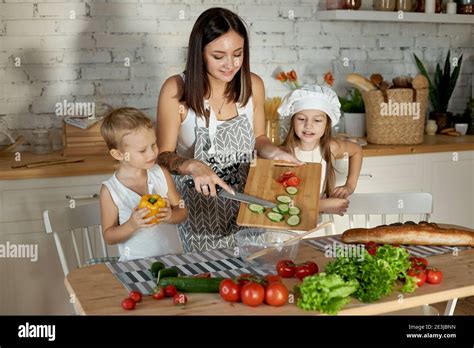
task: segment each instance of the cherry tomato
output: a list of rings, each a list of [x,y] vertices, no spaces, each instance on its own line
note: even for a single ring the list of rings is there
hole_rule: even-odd
[[[123,309],[127,310],[131,310],[135,309],[136,303],[137,302],[130,298],[127,298],[123,300],[121,304]]]
[[[187,297],[182,293],[178,293],[173,296],[173,301],[174,305],[185,305],[187,302]]]
[[[170,284],[171,285],[167,285],[165,289],[165,293],[167,297],[173,297],[177,294],[177,290],[175,286]]]
[[[257,282],[257,283],[261,282],[262,279],[259,276],[248,273],[243,273],[236,279],[240,286],[243,286],[248,283],[253,282]]]
[[[164,288],[162,287],[157,287],[153,289],[153,292],[152,297],[157,300],[160,300],[166,297],[166,293]]]
[[[302,280],[306,277],[311,275],[312,274],[310,268],[306,265],[297,265],[296,268],[295,272],[295,276],[300,280]]]
[[[142,296],[141,292],[137,291],[131,291],[129,294],[129,298],[130,298],[136,302],[141,302],[142,298]]]
[[[309,270],[311,275],[318,273],[319,269],[316,263],[312,261],[308,261],[304,263],[301,265],[307,266]]]
[[[282,281],[281,277],[276,275],[271,274],[266,276],[265,275],[264,280],[268,283],[266,284],[277,283],[282,283]]]
[[[289,179],[290,178],[296,175],[296,173],[294,172],[288,171],[283,173],[282,173],[278,179],[277,178],[277,182],[282,183]]]
[[[426,277],[426,272],[422,270],[417,270],[413,268],[407,272],[408,275],[416,278],[417,280],[416,285],[419,287],[423,286],[426,280],[427,276]]]
[[[239,302],[240,300],[241,288],[240,284],[235,282],[231,279],[225,279],[221,281],[219,289],[219,293],[222,298],[226,301],[231,302]]]
[[[443,276],[442,271],[439,270],[434,268],[428,268],[426,271],[426,282],[430,284],[440,284],[442,281]]]
[[[266,290],[265,297],[265,302],[270,305],[273,306],[281,306],[285,304],[287,302],[289,293],[288,290],[284,284],[276,282],[269,284]]]
[[[301,183],[301,179],[295,176],[293,176],[285,181],[286,185],[284,186],[297,186]]]
[[[246,284],[242,287],[241,294],[242,302],[247,305],[250,306],[254,307],[259,305],[263,303],[265,296],[265,290],[263,286],[259,284],[251,282],[251,283]]]
[[[278,275],[284,278],[290,278],[294,276],[296,270],[296,266],[293,261],[289,260],[282,260],[277,263],[276,268]]]
[[[412,268],[423,270],[428,266],[428,262],[426,259],[419,257],[421,258],[415,257],[410,257],[410,261],[412,266]]]

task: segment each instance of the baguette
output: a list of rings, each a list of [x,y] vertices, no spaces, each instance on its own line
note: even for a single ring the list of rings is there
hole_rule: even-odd
[[[440,228],[434,223],[421,222],[417,224],[411,222],[403,224],[394,224],[389,226],[383,225],[368,229],[364,228],[356,228],[345,231],[342,236],[342,241],[349,244],[354,243],[364,244],[369,242],[373,242],[377,244],[423,245],[444,246],[474,246],[474,232],[452,228]]]
[[[354,73],[351,73],[346,76],[346,81],[357,88],[361,91],[365,92],[375,90],[377,89],[377,87],[362,75]]]

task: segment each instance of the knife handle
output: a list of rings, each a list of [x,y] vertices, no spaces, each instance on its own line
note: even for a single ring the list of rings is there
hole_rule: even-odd
[[[185,181],[185,183],[189,188],[193,188],[195,187],[195,183],[193,179],[189,179]],[[217,194],[220,194],[223,189],[221,186],[217,185],[216,186],[216,190]]]

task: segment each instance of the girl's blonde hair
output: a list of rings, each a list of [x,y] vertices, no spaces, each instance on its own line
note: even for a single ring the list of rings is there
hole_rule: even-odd
[[[330,147],[331,140],[332,136],[331,133],[332,123],[330,118],[326,114],[326,119],[327,121],[325,130],[323,135],[320,140],[320,145],[322,157],[327,163],[326,168],[326,184],[325,193],[328,198],[330,193],[335,187],[335,171],[333,161],[335,158],[332,154]],[[291,124],[290,129],[282,145],[284,149],[294,155],[295,155],[294,149],[300,145],[301,141],[297,136],[295,130],[294,126],[295,114],[291,117]]]

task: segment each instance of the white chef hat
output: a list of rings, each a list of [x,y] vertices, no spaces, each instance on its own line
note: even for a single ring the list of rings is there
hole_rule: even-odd
[[[336,125],[339,121],[341,114],[340,108],[341,106],[337,95],[330,87],[323,85],[310,84],[302,86],[298,89],[292,91],[283,98],[281,106],[277,109],[281,117],[291,117],[296,113],[303,110],[314,109],[320,110],[326,113],[332,122],[332,126]]]

